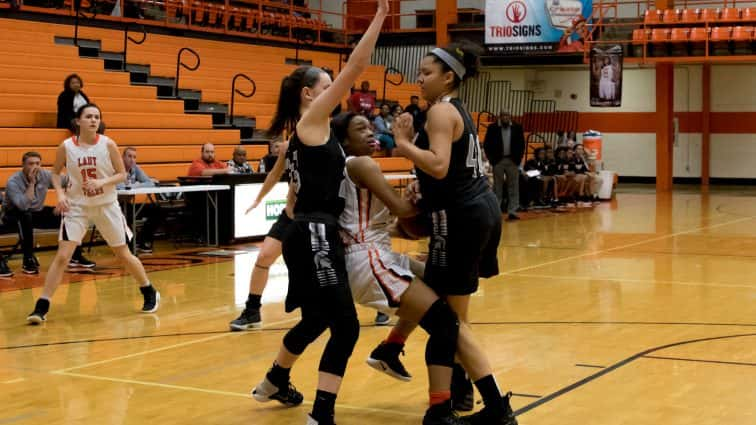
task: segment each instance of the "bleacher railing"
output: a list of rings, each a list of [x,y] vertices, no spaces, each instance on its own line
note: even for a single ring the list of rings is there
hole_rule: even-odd
[[[593,14],[588,24],[589,34],[586,38],[585,62],[589,62],[589,55],[592,48],[619,44],[625,48],[627,62],[645,63],[664,62],[685,62],[689,63],[712,62],[751,62],[756,60],[756,34],[753,28],[756,24],[756,1],[732,0],[685,0],[675,4],[675,9],[657,10],[649,0],[599,0],[594,3]],[[634,7],[638,14],[629,17],[626,12]]]
[[[243,73],[239,73],[234,76],[232,80],[231,91],[230,105],[229,112],[229,124],[233,127],[234,123],[235,95],[237,94],[243,97],[247,98],[251,98],[256,92],[256,84],[254,80],[247,75]],[[248,93],[243,92],[236,88],[236,83],[238,78],[243,78],[252,84],[252,91]]]
[[[188,47],[183,47],[178,51],[176,65],[176,71],[174,84],[173,97],[179,97],[179,91],[180,71],[182,67],[190,71],[196,71],[200,66],[201,61],[200,56],[196,51]],[[181,57],[184,52],[188,52],[193,54],[196,59],[196,65],[191,66],[181,61]]]
[[[128,45],[129,41],[135,44],[140,45],[145,42],[147,37],[147,33],[143,25],[142,28],[142,38],[138,40],[133,38],[129,36],[129,28],[132,23],[126,22],[124,25],[124,33],[122,71],[125,71],[127,66],[127,57]]]
[[[393,67],[387,66],[384,70],[383,83],[382,104],[386,104],[386,99],[387,83],[392,85],[397,86],[401,85],[404,81],[404,76],[401,71]],[[395,81],[389,78],[389,74],[399,75],[399,80]]]
[[[288,42],[295,42],[295,32],[299,29],[311,32],[316,45],[330,46],[342,48],[348,45],[349,40],[345,28],[339,28],[346,20],[341,11],[324,10],[293,4],[297,0],[286,3],[270,0],[125,0],[118,2],[114,0],[63,0],[62,7],[57,7],[51,3],[32,5],[21,4],[19,11],[67,16],[77,18],[76,8],[79,3],[81,11],[95,14],[97,19],[102,21],[139,23],[150,26],[232,35],[242,37],[267,39]]]

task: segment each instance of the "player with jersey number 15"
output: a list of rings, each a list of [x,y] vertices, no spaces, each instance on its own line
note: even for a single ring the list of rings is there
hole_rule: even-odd
[[[117,201],[116,184],[123,182],[126,177],[124,164],[115,142],[107,137],[97,133],[101,120],[101,111],[97,105],[87,104],[78,109],[75,119],[77,134],[63,141],[57,149],[52,178],[58,201],[57,208],[63,216],[59,237],[58,250],[49,268],[42,293],[27,321],[31,324],[39,324],[45,321],[50,307],[50,300],[61,281],[64,269],[89,228],[90,223],[95,225],[120,262],[138,283],[144,299],[142,313],[153,313],[159,308],[160,295],[149,281],[142,264],[128,249],[127,239],[132,236]],[[61,172],[65,166],[72,186],[66,192],[61,184]]]

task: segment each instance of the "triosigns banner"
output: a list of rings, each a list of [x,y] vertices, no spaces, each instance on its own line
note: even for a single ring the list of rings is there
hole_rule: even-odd
[[[486,0],[485,21],[485,42],[490,54],[557,53],[583,52],[583,40],[587,34],[586,20],[592,14],[592,0]]]

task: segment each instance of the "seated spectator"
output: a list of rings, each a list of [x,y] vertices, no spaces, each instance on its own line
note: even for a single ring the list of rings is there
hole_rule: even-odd
[[[60,217],[55,215],[52,207],[46,207],[44,204],[48,189],[52,188],[52,172],[41,168],[41,155],[36,152],[26,152],[22,158],[22,170],[15,173],[9,178],[6,189],[6,195],[3,200],[4,223],[17,226],[23,253],[22,271],[26,274],[39,274],[39,263],[34,253],[34,228],[55,229],[60,227]],[[73,267],[93,268],[96,264],[84,257],[80,246],[78,245],[68,266]],[[62,183],[63,187],[68,186],[68,180],[65,176]]]
[[[387,156],[391,156],[396,145],[391,130],[395,118],[391,113],[391,109],[389,105],[384,103],[381,107],[380,113],[373,122],[375,129],[376,137],[380,143],[382,149],[386,150]]]
[[[210,176],[218,174],[228,174],[232,172],[232,169],[228,168],[227,164],[220,162],[215,159],[215,152],[214,145],[210,143],[202,145],[201,152],[201,158],[193,161],[188,171],[188,176],[196,177],[203,176]]]
[[[273,165],[274,166],[279,154],[281,154],[280,149],[282,142],[279,138],[271,141],[269,145],[269,152],[260,162],[260,166],[259,173],[266,173],[273,169]]]
[[[137,236],[137,251],[144,253],[152,253],[155,232],[161,219],[160,207],[154,203],[149,203],[142,206],[140,211],[146,220],[143,225],[141,232],[134,232]],[[123,153],[123,159],[126,172],[126,180],[115,187],[119,190],[143,187],[153,187],[157,185],[158,181],[147,176],[136,163],[137,155],[136,149],[132,147],[126,147]],[[126,216],[128,224],[132,223],[131,210],[127,208]]]
[[[591,206],[590,202],[586,202],[587,197],[586,193],[588,192],[587,187],[587,167],[584,163],[577,160],[573,149],[567,148],[566,151],[567,160],[574,174],[573,175],[575,187],[574,199],[575,197],[576,206],[582,208]]]
[[[545,155],[544,168],[542,172],[543,176],[549,178],[551,189],[544,192],[544,199],[554,207],[558,198],[558,189],[557,181],[555,177],[558,173],[558,169],[555,156],[554,149],[550,147],[545,147]]]
[[[587,158],[586,152],[582,144],[576,144],[574,150],[574,154],[576,162],[582,164],[585,170],[585,174],[587,178],[586,186],[586,196],[590,199],[585,199],[584,202],[590,202],[595,205],[599,204],[598,191],[602,183],[602,179],[596,171],[595,173],[595,168]]]
[[[65,128],[70,130],[75,133],[73,120],[76,111],[82,106],[89,103],[89,99],[81,89],[83,88],[83,80],[76,74],[71,74],[64,80],[64,90],[60,94],[57,101],[57,128]]]
[[[395,104],[391,109],[391,115],[394,120],[405,111],[403,109],[400,104]]]
[[[549,204],[547,197],[549,193],[548,188],[554,177],[545,174],[547,166],[546,159],[546,152],[545,148],[536,148],[534,157],[526,162],[524,168],[526,173],[524,179],[526,182],[528,196],[526,206],[532,203],[537,207],[543,207]],[[526,174],[530,171],[537,171],[539,175],[531,176]]]
[[[250,165],[247,160],[247,152],[243,147],[239,146],[234,149],[232,159],[227,162],[228,167],[232,170],[231,173],[236,174],[252,174],[254,171]]]
[[[570,161],[567,154],[568,147],[559,147],[556,151],[556,171],[555,176],[557,187],[557,194],[556,198],[557,208],[561,210],[565,207],[575,207],[575,195],[577,192],[577,186],[575,180],[575,176],[574,165]]]
[[[410,104],[405,108],[405,112],[410,113],[413,117],[413,125],[416,133],[417,132],[424,127],[425,119],[426,114],[424,109],[421,108],[419,104],[419,96],[413,95],[410,99]]]
[[[370,91],[370,85],[369,81],[363,81],[361,84],[361,90],[353,93],[349,100],[350,111],[363,115],[370,119],[372,116],[376,105],[375,96]]]

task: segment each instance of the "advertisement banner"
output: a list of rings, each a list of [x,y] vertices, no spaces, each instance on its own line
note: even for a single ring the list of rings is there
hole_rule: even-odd
[[[592,14],[592,0],[486,0],[485,23],[485,42],[489,53],[496,55],[538,53],[569,53],[582,52],[584,39],[587,33],[586,19]]]
[[[621,107],[622,88],[623,53],[622,46],[615,45],[604,48],[594,47],[590,53],[590,105],[594,107]]]

